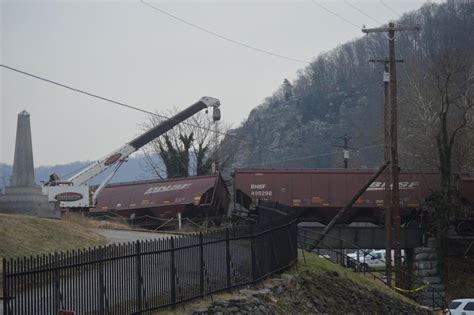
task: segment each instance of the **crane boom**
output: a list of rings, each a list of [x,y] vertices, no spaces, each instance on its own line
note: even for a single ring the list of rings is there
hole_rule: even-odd
[[[89,207],[93,206],[95,202],[95,198],[104,187],[127,157],[142,147],[170,130],[177,125],[205,108],[213,107],[214,111],[214,120],[220,120],[220,114],[219,108],[220,104],[219,100],[211,97],[203,97],[198,101],[172,117],[165,120],[136,138],[111,153],[96,161],[72,176],[65,181],[57,181],[49,182],[44,188],[48,193],[50,201],[60,201],[60,207]],[[115,166],[115,170],[99,185],[99,189],[93,194],[87,184],[88,181],[112,166]]]

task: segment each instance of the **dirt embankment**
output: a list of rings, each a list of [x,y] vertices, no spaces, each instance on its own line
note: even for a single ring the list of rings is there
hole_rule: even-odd
[[[184,310],[177,309],[171,314],[263,314],[374,314],[431,314],[430,310],[422,308],[412,301],[391,290],[379,281],[365,275],[347,270],[322,258],[306,254],[306,264],[303,259],[299,259],[298,268],[294,267],[286,273],[280,276],[275,276],[251,288],[241,289],[235,292],[216,295],[212,299],[201,300],[185,306]]]
[[[313,314],[317,313],[334,314],[361,314],[365,313],[378,314],[431,314],[428,311],[374,289],[370,289],[342,276],[336,271],[328,271],[316,272],[304,271],[297,275],[284,274],[281,279],[275,278],[266,282],[265,288],[257,290],[240,290],[238,294],[222,301],[217,301],[205,308],[195,309],[189,313],[194,314],[216,314],[221,313],[226,314],[230,313],[235,314],[239,313],[246,314]]]

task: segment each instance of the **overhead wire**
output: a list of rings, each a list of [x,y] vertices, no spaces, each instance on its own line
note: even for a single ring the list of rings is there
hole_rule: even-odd
[[[329,9],[321,4],[317,2],[315,1],[317,0],[312,0],[312,3],[323,9],[328,12],[342,20],[358,29],[359,31],[361,28],[361,26],[356,25],[356,24],[349,20],[345,18],[333,11]]]
[[[143,0],[140,0],[141,3],[155,10],[156,11],[166,15],[174,19],[175,20],[185,24],[206,33],[215,37],[246,48],[262,53],[283,59],[301,63],[309,64],[310,61],[300,59],[287,56],[267,50],[250,45],[240,41],[235,40],[193,23],[183,19],[169,12],[150,4]]]
[[[249,45],[222,35],[190,22],[148,3],[143,0],[139,0],[142,4],[147,6],[180,22],[221,39],[243,47],[276,57],[292,61],[309,64],[309,61],[286,56],[263,49]],[[121,102],[69,86],[43,77],[2,64],[0,64],[0,67],[47,82],[54,85],[58,86],[86,95],[124,107],[159,117],[163,119],[170,119],[170,117],[146,110]],[[186,122],[181,123],[215,133],[226,136],[249,142],[260,144],[258,141],[240,137],[227,133]],[[339,151],[329,152],[329,153],[306,156],[266,163],[264,164],[277,164],[289,161],[293,161],[332,155],[341,153]],[[315,0],[311,0],[314,4],[326,11],[358,29],[362,28],[361,27],[319,3]],[[383,24],[346,0],[345,1],[347,4],[362,14],[379,24]],[[381,0],[379,2],[388,9],[399,16],[401,15]],[[373,147],[378,147],[384,145],[377,145],[360,148],[361,149],[367,149]]]
[[[76,88],[70,86],[65,84],[54,81],[50,79],[21,70],[13,67],[2,64],[0,64],[0,67],[37,79],[72,91],[108,102],[112,103],[116,105],[120,106],[134,110],[158,117],[162,119],[172,119],[170,117],[147,110],[142,109],[138,107],[121,102],[89,92]],[[242,141],[259,145],[266,145],[268,144],[245,137],[238,136],[227,132],[223,132],[188,122],[184,121],[178,121],[181,123],[186,125],[204,130],[224,136],[235,139],[239,142]],[[291,147],[285,147],[289,149]]]
[[[245,168],[260,167],[264,167],[270,165],[280,164],[286,162],[301,160],[325,156],[335,155],[340,153],[340,151],[335,151],[327,153],[314,155],[312,155],[295,158],[280,160],[268,162],[246,165],[238,167],[236,168]]]
[[[33,74],[19,69],[2,64],[0,64],[0,67],[37,79],[66,89],[98,99],[131,109],[151,115],[159,117],[163,119],[172,119],[170,117],[147,110],[121,102],[117,101],[73,87]],[[262,144],[260,142],[246,138],[239,137],[228,133],[201,126],[187,122],[183,121],[179,121],[180,123],[197,128],[211,132],[237,139],[258,144]]]
[[[54,81],[19,69],[2,64],[0,64],[0,67],[43,81],[82,94],[124,107],[151,115],[156,116],[163,119],[171,119],[170,117],[163,115],[121,102],[117,101],[95,94]],[[256,144],[261,145],[265,145],[268,143],[265,143],[244,137],[238,136],[227,132],[223,132],[191,123],[184,121],[179,121],[180,123],[224,136],[235,139],[239,142],[242,141]]]
[[[83,94],[121,106],[165,119],[171,119],[169,117],[162,115],[127,104],[120,102],[104,97],[85,91],[48,79],[43,77],[2,64],[0,64],[0,67],[31,77],[35,78],[39,80],[71,90],[75,92]],[[193,124],[186,122],[181,122],[181,123],[205,130],[215,133],[230,137],[235,138],[240,141],[252,142],[258,144],[264,144],[247,138],[240,137],[224,132],[220,132],[216,130]],[[266,163],[266,165],[279,164],[284,162],[301,160],[318,157],[334,155],[340,153],[340,151],[335,151],[333,152],[325,153],[321,154],[299,157]],[[384,146],[382,145],[373,145],[360,148],[358,150],[368,149],[370,148]],[[243,167],[261,166],[263,164],[254,165],[245,166]]]
[[[373,21],[379,24],[384,24],[375,18],[371,16],[356,6],[349,2],[349,0],[344,0],[344,2],[360,13],[367,17]]]
[[[389,10],[395,14],[399,17],[401,17],[401,14],[400,14],[392,8],[382,0],[380,0],[380,3],[384,6]]]
[[[163,119],[172,119],[164,115],[159,114],[146,110],[127,104],[104,97],[82,90],[45,78],[25,71],[23,71],[0,63],[0,67],[49,83],[58,86],[71,90],[78,93],[102,100],[124,107],[159,117]],[[258,144],[265,144],[257,141],[223,132],[186,122],[179,122],[193,127],[202,129],[211,132],[237,139],[239,141],[243,141],[250,142]],[[340,151],[336,151],[332,152],[326,153],[321,154],[299,157],[266,163],[264,164],[277,164],[285,162],[290,161],[302,160],[312,158],[332,155],[340,153]],[[368,149],[370,148],[383,146],[382,144],[380,145],[373,145],[360,148],[358,150]],[[262,166],[260,164],[252,166]],[[245,166],[246,167],[250,167],[253,165]]]
[[[301,160],[309,159],[319,157],[328,156],[342,153],[339,149],[338,151],[334,151],[327,153],[312,155],[287,159],[262,163],[241,166],[242,168],[255,167],[259,166],[262,167],[269,165],[280,164],[286,162]],[[373,148],[382,147],[385,145],[383,144],[376,144],[378,145],[373,145],[362,147],[357,149],[357,151]]]

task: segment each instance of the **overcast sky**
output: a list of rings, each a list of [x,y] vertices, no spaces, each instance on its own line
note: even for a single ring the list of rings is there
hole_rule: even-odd
[[[246,118],[251,110],[275,91],[285,78],[293,80],[305,64],[276,57],[239,46],[196,29],[136,1],[0,1],[1,63],[81,89],[151,111],[167,109],[174,106],[183,108],[193,103],[203,96],[212,96],[222,100],[222,120],[237,126]],[[13,159],[17,114],[25,109],[31,114],[35,166],[61,164],[79,160],[95,160],[107,154],[139,134],[141,123],[147,118],[144,114],[86,96],[0,68],[0,162],[11,164]],[[297,59],[310,61],[318,55],[352,39],[363,36],[359,29],[326,11],[310,1],[186,1],[148,2],[180,18],[234,40],[268,51]],[[375,27],[375,23],[342,0],[324,1],[314,0],[357,25]],[[397,15],[378,0],[364,1],[346,0],[361,10],[383,22],[396,19]],[[400,14],[420,7],[424,1],[404,1],[384,0],[385,4]]]

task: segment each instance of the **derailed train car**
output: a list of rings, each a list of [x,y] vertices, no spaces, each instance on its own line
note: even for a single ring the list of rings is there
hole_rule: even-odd
[[[218,220],[227,213],[230,197],[229,192],[222,177],[217,174],[208,176],[198,176],[165,180],[153,180],[121,183],[108,185],[100,195],[96,206],[90,213],[112,212],[126,218],[133,218],[154,217],[160,219],[168,219],[176,216],[179,212],[182,217],[188,217],[195,220],[201,220],[207,218]]]
[[[258,199],[278,202],[299,209],[302,220],[319,222],[326,224],[334,217],[338,209],[342,208],[355,194],[373,174],[376,170],[366,169],[295,169],[282,170],[272,169],[235,169],[234,177],[235,202],[247,207],[252,203],[256,203]],[[399,181],[401,218],[402,223],[418,221],[424,201],[439,189],[439,173],[434,171],[421,171],[412,170],[401,172]],[[385,175],[381,175],[356,202],[339,223],[364,222],[369,222],[380,225],[384,222],[383,206],[384,200]],[[466,199],[473,198],[472,193],[474,189],[474,178],[464,177],[460,179],[461,186],[459,190],[466,195]]]

